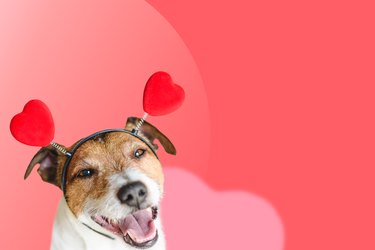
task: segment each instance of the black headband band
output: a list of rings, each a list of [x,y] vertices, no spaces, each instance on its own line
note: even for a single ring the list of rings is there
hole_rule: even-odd
[[[100,131],[99,131],[80,140],[74,147],[71,151],[66,153],[67,159],[65,163],[62,171],[61,186],[64,196],[66,191],[67,174],[68,168],[71,161],[75,153],[80,146],[86,142],[100,135],[113,132],[123,132],[131,135],[137,138],[146,144],[151,150],[157,158],[159,158],[158,157],[155,150],[149,141],[148,141],[144,138],[138,135],[138,131],[136,130],[131,131],[124,129],[108,129]]]

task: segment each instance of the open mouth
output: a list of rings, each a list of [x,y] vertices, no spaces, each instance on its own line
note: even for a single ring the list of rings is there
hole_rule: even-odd
[[[155,226],[154,221],[157,217],[158,211],[156,207],[150,207],[145,209],[137,211],[133,213],[128,215],[124,218],[115,220],[99,215],[95,215],[91,217],[94,221],[104,228],[113,233],[117,235],[122,236],[125,242],[130,245],[135,247],[142,248],[148,248],[153,246],[156,242],[158,238],[157,230]]]

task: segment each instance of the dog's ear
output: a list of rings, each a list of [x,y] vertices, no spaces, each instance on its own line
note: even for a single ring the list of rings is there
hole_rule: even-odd
[[[174,146],[170,140],[162,133],[155,127],[149,123],[145,121],[141,127],[139,131],[139,132],[149,140],[156,150],[158,148],[157,144],[154,143],[154,140],[157,139],[163,147],[167,153],[171,154],[176,155],[176,150]],[[128,117],[125,129],[132,131],[136,126],[140,120],[139,118],[133,117]]]
[[[49,147],[42,147],[35,155],[28,166],[25,173],[24,178],[25,179],[29,176],[35,165],[40,164],[40,165],[37,171],[38,173],[41,177],[43,181],[53,184],[59,187],[58,174],[57,175],[58,169],[58,158],[61,154],[54,148],[51,146],[47,146]]]

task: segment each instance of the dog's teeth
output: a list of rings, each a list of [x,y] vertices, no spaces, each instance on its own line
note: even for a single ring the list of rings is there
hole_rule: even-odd
[[[109,219],[105,217],[103,217],[106,223],[109,224]]]

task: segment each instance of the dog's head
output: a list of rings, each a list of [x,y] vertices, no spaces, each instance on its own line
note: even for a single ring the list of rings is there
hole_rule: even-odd
[[[112,234],[116,237],[122,237],[128,245],[140,247],[150,247],[157,241],[157,232],[159,223],[153,223],[157,217],[159,204],[163,191],[164,178],[161,164],[155,154],[146,143],[129,133],[117,132],[110,132],[93,138],[84,143],[77,149],[70,162],[66,175],[65,198],[69,207],[78,220],[105,234]],[[29,175],[34,166],[39,163],[38,173],[44,181],[48,182],[60,187],[63,168],[67,157],[50,146],[42,148],[34,157],[25,172],[25,179]],[[149,142],[156,151],[157,145],[153,142],[156,138],[168,153],[175,155],[176,151],[170,140],[151,124],[145,122],[138,133]],[[139,118],[128,118],[126,129],[130,131],[135,128]]]

